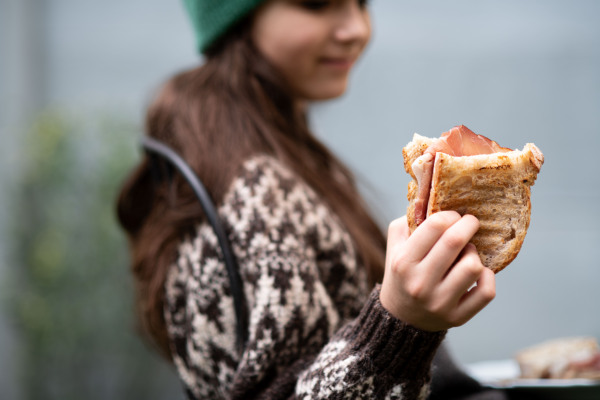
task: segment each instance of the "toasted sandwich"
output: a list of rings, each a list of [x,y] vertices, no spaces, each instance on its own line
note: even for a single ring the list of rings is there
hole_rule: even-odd
[[[471,240],[476,247],[483,264],[497,273],[513,261],[521,249],[530,221],[531,207],[530,188],[534,183],[544,161],[543,153],[532,143],[526,144],[522,150],[510,150],[481,135],[475,134],[462,124],[434,139],[415,134],[411,142],[403,148],[404,166],[413,179],[408,186],[408,201],[407,219],[412,233],[430,214],[444,210],[454,210],[462,215],[471,214],[480,220],[480,229]]]
[[[595,337],[564,337],[546,341],[519,351],[515,356],[521,372],[520,377],[524,379],[587,379],[600,380],[600,347]]]

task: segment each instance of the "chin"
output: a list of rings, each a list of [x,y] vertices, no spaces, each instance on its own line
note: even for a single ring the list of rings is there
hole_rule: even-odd
[[[344,95],[347,89],[347,84],[345,83],[341,85],[329,85],[320,87],[310,91],[306,91],[302,97],[306,100],[311,101],[321,101],[332,100],[341,96]]]

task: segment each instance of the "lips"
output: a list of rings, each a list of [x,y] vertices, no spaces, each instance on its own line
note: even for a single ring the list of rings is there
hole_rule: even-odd
[[[323,57],[320,59],[320,63],[326,66],[337,69],[343,70],[350,69],[355,62],[356,58],[352,57]]]

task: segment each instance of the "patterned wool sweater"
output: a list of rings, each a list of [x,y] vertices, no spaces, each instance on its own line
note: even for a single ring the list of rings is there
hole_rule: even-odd
[[[426,398],[429,388],[431,361],[446,332],[424,332],[397,320],[383,308],[379,301],[379,286],[369,291],[366,274],[350,236],[337,217],[314,191],[282,164],[270,157],[258,157],[245,163],[240,174],[236,177],[218,210],[238,261],[249,313],[249,340],[242,355],[236,351],[236,321],[227,273],[213,230],[206,223],[199,226],[195,235],[180,243],[178,260],[170,269],[167,277],[165,317],[172,346],[172,358],[189,397],[200,399],[289,399],[421,399]]]

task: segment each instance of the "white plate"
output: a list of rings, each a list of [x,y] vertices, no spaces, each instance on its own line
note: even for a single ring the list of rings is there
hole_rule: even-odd
[[[465,366],[466,372],[481,383],[489,387],[522,391],[530,391],[543,396],[544,399],[555,399],[576,400],[580,399],[591,400],[600,400],[600,381],[596,380],[582,379],[523,379],[519,378],[520,371],[517,363],[513,360],[498,360],[496,361],[488,361],[471,364]]]

